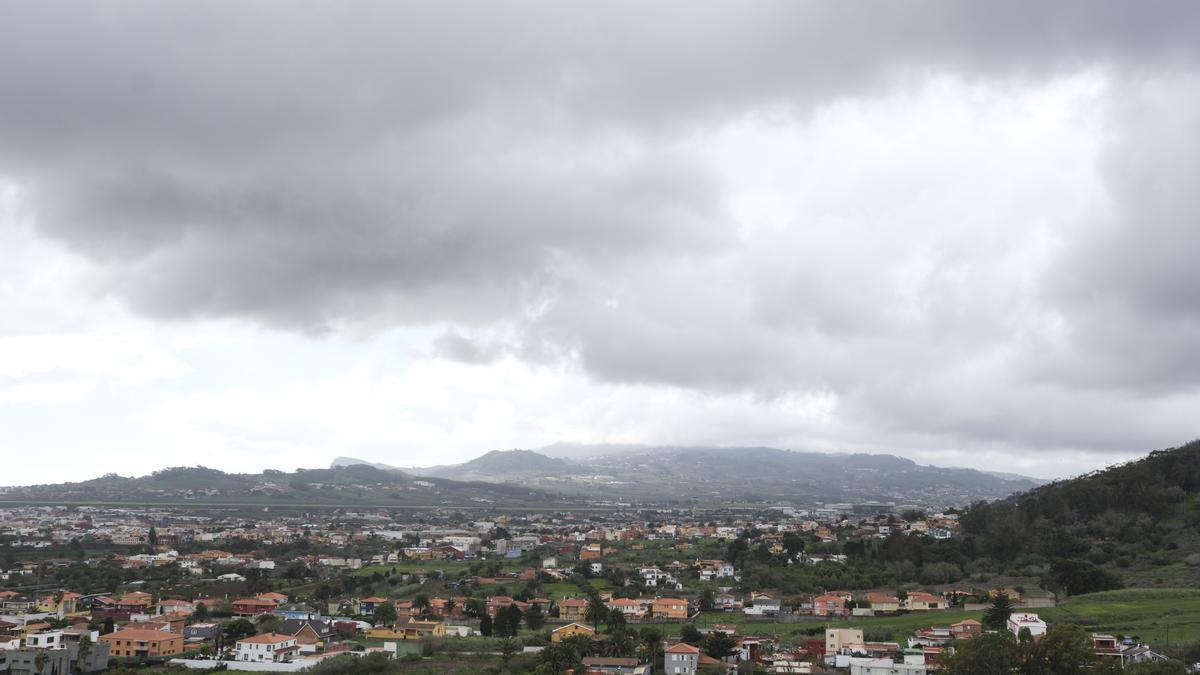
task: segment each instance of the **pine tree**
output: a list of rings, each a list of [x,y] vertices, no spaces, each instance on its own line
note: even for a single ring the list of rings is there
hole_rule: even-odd
[[[526,624],[531,631],[536,631],[543,627],[545,623],[545,618],[543,613],[539,604],[535,603],[530,606],[529,610],[525,615],[524,619]]]
[[[1014,609],[1011,599],[1005,593],[998,593],[994,596],[991,604],[984,614],[982,623],[985,629],[1000,631],[1007,630],[1007,622]]]

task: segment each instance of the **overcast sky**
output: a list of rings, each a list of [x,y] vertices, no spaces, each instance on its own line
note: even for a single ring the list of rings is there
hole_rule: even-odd
[[[0,6],[0,484],[49,482],[199,463],[230,471],[323,466],[339,454],[409,466],[461,461],[489,450],[573,442],[748,445],[896,453],[926,463],[1063,477],[1200,437],[1200,2],[480,2],[12,2]]]

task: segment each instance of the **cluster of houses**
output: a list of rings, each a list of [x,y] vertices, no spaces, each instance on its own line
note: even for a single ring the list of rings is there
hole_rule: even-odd
[[[93,673],[106,671],[110,658],[168,659],[198,652],[221,654],[234,661],[288,663],[298,659],[314,661],[345,651],[345,640],[374,629],[370,624],[348,618],[328,618],[310,606],[290,602],[287,595],[271,592],[232,601],[234,615],[257,620],[266,615],[277,617],[274,629],[224,644],[221,622],[191,620],[199,603],[172,597],[154,601],[152,594],[136,591],[117,596],[86,596],[67,591],[28,598],[13,591],[2,591],[0,597],[0,628],[0,673]],[[418,621],[401,608],[402,618],[394,625],[372,637],[408,640],[449,634],[442,621]],[[384,598],[363,598],[360,605],[369,615]],[[100,621],[112,621],[116,628],[106,633],[88,627]],[[367,651],[389,650],[385,645]]]
[[[581,561],[599,560],[615,550],[608,544],[638,540],[732,540],[750,527],[762,533],[761,540],[782,550],[782,538],[788,531],[810,535],[823,542],[835,542],[844,537],[887,537],[897,533],[950,538],[958,527],[955,513],[937,513],[908,521],[893,515],[855,516],[861,505],[845,504],[810,509],[780,508],[783,519],[741,518],[719,525],[681,510],[664,522],[652,524],[624,515],[577,514],[566,520],[561,514],[498,515],[489,521],[403,524],[385,509],[331,514],[249,517],[182,513],[166,507],[147,508],[15,506],[0,509],[0,536],[17,548],[43,548],[67,545],[78,539],[132,547],[165,546],[169,550],[122,555],[121,563],[130,568],[175,564],[200,574],[214,566],[271,568],[273,560],[215,549],[198,554],[176,554],[171,547],[213,545],[234,541],[249,541],[269,545],[305,540],[316,547],[343,549],[356,544],[384,541],[398,543],[393,552],[366,558],[318,556],[310,563],[333,568],[354,568],[367,564],[391,564],[403,560],[472,559],[482,557],[513,559],[549,545],[558,545],[558,555]],[[0,571],[0,581],[35,570],[23,563]],[[718,570],[703,570],[705,579],[718,578]],[[818,556],[804,559],[814,563],[825,559]],[[877,505],[884,509],[900,509],[892,505]]]

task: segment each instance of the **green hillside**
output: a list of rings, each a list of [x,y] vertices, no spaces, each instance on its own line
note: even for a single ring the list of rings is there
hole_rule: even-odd
[[[1099,588],[1069,588],[1074,579],[1093,573],[1090,564],[1130,586],[1168,587],[1200,585],[1200,508],[1196,508],[1200,487],[1200,440],[1180,447],[1154,452],[1143,459],[1071,479],[1051,483],[1006,500],[974,506],[962,515],[962,551],[967,557],[992,562],[1014,573],[1055,576],[1054,564],[1066,592],[1078,593]]]

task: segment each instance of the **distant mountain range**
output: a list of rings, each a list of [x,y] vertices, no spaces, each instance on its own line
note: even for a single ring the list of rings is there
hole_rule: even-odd
[[[179,506],[210,504],[324,506],[350,505],[357,506],[532,506],[571,505],[561,495],[507,483],[458,481],[436,477],[416,478],[400,470],[382,465],[374,466],[354,460],[326,469],[299,469],[294,472],[267,470],[257,474],[232,474],[205,467],[173,467],[135,478],[111,474],[82,482],[0,488],[0,502],[36,501],[43,502],[167,503]]]
[[[800,452],[764,447],[714,447],[606,445],[596,446],[561,444],[535,450],[493,451],[462,464],[419,468],[400,468],[344,457],[335,459],[333,466],[363,464],[412,475],[516,485],[581,497],[637,502],[660,501],[722,503],[878,501],[922,505],[964,505],[975,501],[1001,498],[1034,488],[1044,481],[1010,474],[992,474],[971,469],[924,467],[910,460],[890,455]]]
[[[288,472],[268,470],[258,474],[235,474],[204,467],[175,467],[137,478],[112,474],[76,483],[0,488],[0,501],[152,503],[337,505],[566,507],[585,504],[675,505],[770,504],[810,505],[868,501],[938,507],[959,506],[983,500],[999,499],[1037,487],[1041,481],[1018,476],[1000,476],[974,470],[925,466],[891,455],[798,452],[765,447],[670,447],[557,445],[539,450],[493,451],[461,464],[408,469],[349,457],[338,457],[330,468]]]

